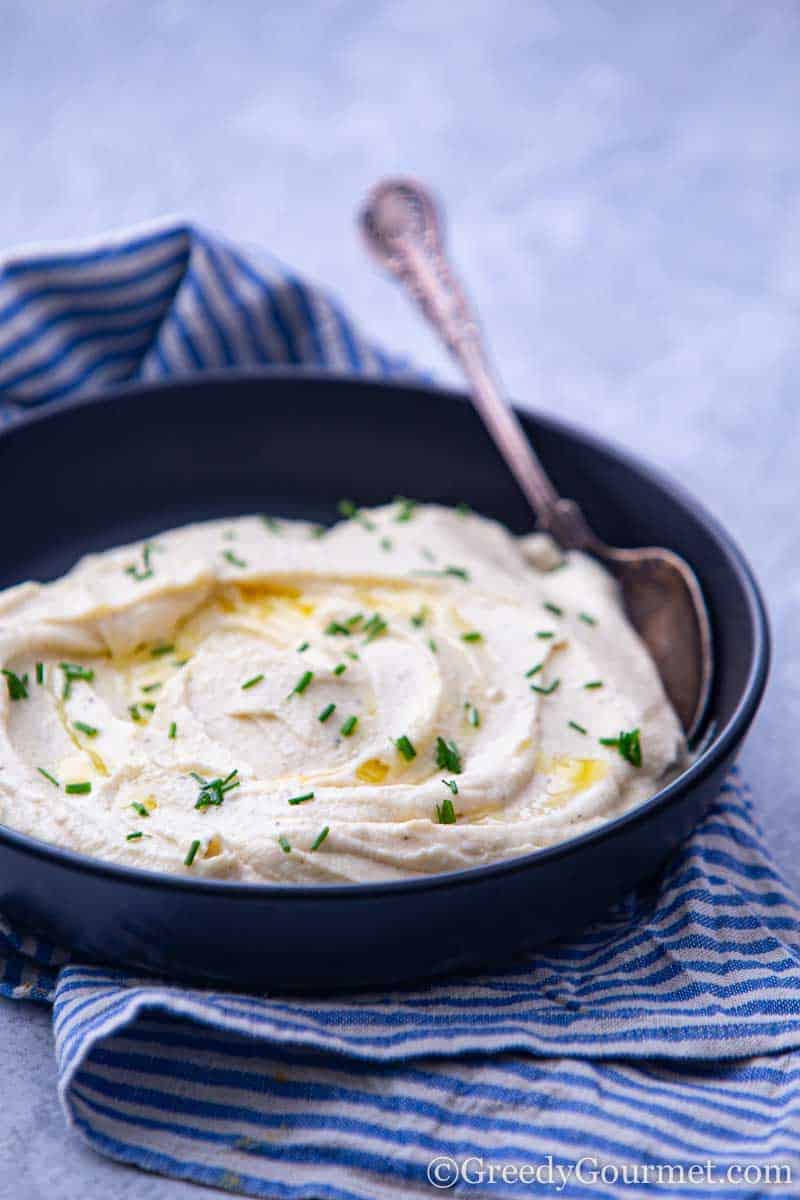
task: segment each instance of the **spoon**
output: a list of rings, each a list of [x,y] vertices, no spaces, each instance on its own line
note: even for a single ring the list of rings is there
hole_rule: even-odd
[[[551,535],[563,549],[586,551],[602,562],[618,581],[628,618],[648,648],[668,696],[689,740],[697,733],[709,695],[713,667],[709,618],[699,584],[691,567],[675,553],[665,548],[620,549],[608,546],[593,533],[577,503],[559,497],[513,411],[499,389],[476,318],[446,258],[439,215],[431,193],[417,181],[399,178],[381,181],[371,191],[360,214],[360,225],[368,247],[379,263],[401,279],[462,369],[471,387],[473,402],[538,519],[538,527]]]

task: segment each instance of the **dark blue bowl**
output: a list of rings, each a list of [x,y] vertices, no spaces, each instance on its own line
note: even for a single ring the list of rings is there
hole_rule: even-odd
[[[750,569],[727,535],[695,502],[650,468],[594,438],[543,416],[523,415],[523,422],[562,494],[579,500],[601,538],[618,546],[667,545],[694,565],[709,605],[714,632],[715,678],[708,714],[715,735],[690,769],[646,803],[592,833],[515,860],[434,877],[365,885],[282,886],[200,881],[112,865],[66,851],[0,826],[0,910],[14,923],[44,933],[88,960],[129,964],[162,973],[252,988],[309,989],[372,985],[501,963],[522,948],[580,927],[660,866],[712,801],[756,712],[768,670],[769,640],[764,608]],[[520,532],[530,528],[530,512],[469,404],[460,395],[417,386],[281,372],[209,376],[178,383],[132,388],[36,413],[0,435],[0,501],[6,518],[0,546],[0,588],[27,579],[54,579],[86,551],[108,548],[192,520],[258,511],[330,521],[342,494],[371,505],[401,494],[448,503],[465,500]]]

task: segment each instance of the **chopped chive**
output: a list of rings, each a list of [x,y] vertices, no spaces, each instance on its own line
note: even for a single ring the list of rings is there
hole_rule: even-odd
[[[310,647],[310,643],[307,641],[303,641],[297,648],[297,653],[302,653],[306,651]]]
[[[416,750],[410,740],[405,734],[395,740],[395,745],[398,751],[406,761],[412,761],[416,756]]]
[[[585,690],[591,690],[598,689],[603,687],[603,681],[599,680],[596,680],[585,683],[583,686]]]
[[[247,562],[236,555],[232,549],[226,549],[221,553],[224,559],[233,566],[242,569],[247,567]]]
[[[143,702],[140,707],[146,711],[150,713],[154,712],[156,708],[156,704],[151,702]]]
[[[218,806],[222,804],[227,793],[241,786],[238,777],[238,769],[234,769],[227,777],[210,780],[205,780],[202,776],[192,773],[194,779],[201,784],[201,789],[195,804],[196,809],[205,809],[211,806]]]
[[[360,660],[358,653],[352,650],[345,651],[345,656],[354,661]]]
[[[446,575],[456,577],[464,581],[469,581],[471,577],[469,572],[465,569],[457,566],[445,566],[444,573]]]
[[[441,782],[450,790],[453,795],[458,795],[458,786],[456,780],[452,780],[442,779]]]
[[[343,723],[340,729],[341,736],[350,737],[354,732],[358,723],[358,717],[354,715],[350,715]]]
[[[342,517],[349,518],[355,516],[358,510],[357,506],[352,500],[346,499],[341,499],[337,505],[337,510]]]
[[[579,619],[583,622],[588,625],[593,626],[597,624],[597,619],[588,614],[584,612],[579,612]]]
[[[191,655],[183,658],[174,660],[174,665],[181,668],[187,664],[190,660]]]
[[[599,744],[606,746],[616,748],[621,756],[632,765],[637,768],[642,766],[642,754],[639,728],[626,732],[621,730],[617,738],[599,738]]]
[[[74,728],[80,732],[84,733],[87,737],[92,738],[97,736],[99,732],[97,728],[80,721],[75,721],[73,724]]]
[[[452,799],[448,796],[443,800],[442,804],[436,804],[436,812],[437,822],[441,824],[456,824],[456,816]]]
[[[554,631],[536,631],[536,637],[540,639],[552,639],[555,635]]]
[[[568,723],[569,726],[578,732],[585,735],[588,733],[587,729],[578,723],[574,721],[570,720]]]
[[[310,537],[313,539],[319,539],[326,533],[326,529],[323,525],[315,524],[310,527]]]
[[[379,613],[376,613],[364,624],[363,631],[366,635],[365,641],[368,643],[374,640],[386,631],[388,627],[388,623],[383,619]]]
[[[454,741],[445,741],[442,737],[437,737],[435,756],[438,767],[454,774],[460,774],[463,770],[462,760],[459,749]]]
[[[132,802],[131,806],[137,814],[144,818],[149,818],[150,813],[146,806],[140,802]]]
[[[80,665],[67,662],[62,662],[58,665],[64,674],[64,685],[62,695],[64,699],[70,698],[72,689],[72,684],[77,681],[84,681],[89,682],[93,681],[95,676],[94,670],[85,668]]]
[[[150,653],[152,657],[160,657],[169,653],[172,653],[175,649],[175,645],[170,643],[168,644],[162,644],[151,648]]]
[[[391,538],[387,537],[383,537],[380,541],[380,545],[383,550],[388,552],[393,550],[393,543]]]
[[[60,788],[60,784],[58,780],[44,768],[38,767],[37,770],[42,776],[58,788]]]
[[[455,512],[461,516],[465,516],[472,512],[470,505],[464,501],[460,501],[455,506]]]
[[[427,606],[423,605],[418,612],[412,615],[410,619],[412,625],[419,628],[425,624],[429,614],[429,610]]]
[[[333,670],[333,675],[339,676],[345,672],[347,668],[346,664],[340,662]]]
[[[35,672],[36,682],[40,685],[44,683],[44,664],[41,662],[37,662],[35,666]]]
[[[139,709],[137,705],[133,704],[128,707],[129,714],[134,722],[141,722],[141,715]]]
[[[125,573],[129,575],[136,581],[143,581],[152,577],[154,573],[152,566],[151,559],[152,550],[155,548],[155,544],[146,541],[142,548],[142,565],[131,564],[125,568]]]
[[[325,629],[324,631],[327,636],[349,636],[352,630],[345,624],[335,621],[331,621]]]
[[[559,617],[563,616],[563,609],[556,605],[550,602],[544,602],[544,608],[555,616]]]
[[[293,806],[301,804],[311,800],[315,798],[314,790],[306,793],[295,796],[288,799],[288,804]]]
[[[318,720],[322,723],[325,723],[330,717],[336,709],[336,704],[332,702],[325,706],[318,716]]]
[[[469,723],[477,729],[480,725],[480,714],[475,706],[467,702],[464,707],[467,711]]]
[[[395,498],[400,507],[394,518],[395,522],[400,523],[408,522],[412,517],[417,506],[417,501],[401,497]]]
[[[191,844],[188,852],[184,860],[184,864],[188,867],[191,867],[200,848],[202,842],[198,839],[194,839]]]
[[[431,652],[436,653],[438,652],[437,648],[437,644],[433,638],[428,638],[428,645]]]
[[[241,685],[241,690],[247,690],[255,686],[264,680],[265,677],[263,673],[251,678]]]
[[[87,782],[70,783],[65,786],[65,792],[69,794],[89,794],[92,790],[92,783],[87,781]]]
[[[539,686],[535,684],[530,685],[530,690],[543,695],[550,695],[557,689],[560,683],[560,679],[558,678],[545,687]]]
[[[2,673],[6,678],[9,696],[12,701],[16,701],[28,698],[28,675],[26,674],[20,677],[10,670],[3,669]]]
[[[310,847],[311,852],[317,851],[325,841],[329,833],[329,826],[324,826],[312,843]]]
[[[471,631],[461,635],[461,640],[468,643],[478,643],[483,641],[483,635],[478,631]]]
[[[296,694],[301,694],[306,690],[313,678],[313,672],[309,670],[303,673],[289,694],[289,698]]]
[[[126,834],[126,841],[132,841],[142,839],[144,835],[142,831],[134,831]]]
[[[280,523],[273,517],[266,514],[262,514],[261,519],[263,523],[271,532],[276,534],[280,532]]]
[[[161,689],[163,683],[159,682],[155,682],[148,685],[143,685],[140,690],[144,693],[149,694]]]
[[[363,613],[358,612],[346,619],[345,624],[348,629],[352,629],[363,621]]]
[[[528,670],[525,674],[525,678],[530,678],[534,676],[542,670],[544,666],[543,661]]]
[[[170,725],[168,735],[169,739],[174,740],[177,735],[177,723],[173,721]]]
[[[280,835],[278,838],[278,842],[280,846],[284,853],[289,854],[292,848],[290,843],[284,835]]]

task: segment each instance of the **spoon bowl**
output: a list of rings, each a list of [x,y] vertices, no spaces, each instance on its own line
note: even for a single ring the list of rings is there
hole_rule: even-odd
[[[628,618],[647,647],[661,677],[661,681],[690,742],[699,731],[710,693],[713,671],[711,632],[706,604],[694,571],[682,557],[665,548],[618,549],[606,545],[595,535],[576,502],[559,497],[513,411],[498,386],[477,321],[445,255],[441,220],[431,193],[417,181],[401,178],[382,181],[370,192],[359,218],[367,247],[381,265],[402,281],[461,367],[471,387],[472,400],[537,518],[537,527],[550,534],[563,549],[586,551],[604,563],[618,581]]]

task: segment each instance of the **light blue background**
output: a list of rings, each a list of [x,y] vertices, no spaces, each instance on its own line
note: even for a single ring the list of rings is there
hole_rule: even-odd
[[[261,243],[340,293],[368,331],[451,380],[454,374],[406,300],[367,262],[354,232],[353,213],[369,185],[382,174],[406,171],[432,182],[448,206],[451,249],[481,311],[508,389],[516,399],[591,426],[661,464],[706,502],[745,547],[764,585],[774,622],[777,655],[770,692],[743,757],[774,852],[788,875],[800,885],[800,522],[798,518],[800,339],[800,4],[795,0],[553,0],[301,0],[297,2],[0,0],[0,245],[79,237],[178,211],[243,241]],[[66,1132],[57,1105],[48,1014],[25,1004],[0,1006],[0,1163],[14,1162],[14,1172],[0,1172],[0,1197],[51,1200],[199,1196],[201,1190],[136,1173],[97,1158]]]

